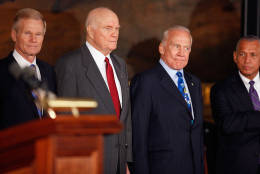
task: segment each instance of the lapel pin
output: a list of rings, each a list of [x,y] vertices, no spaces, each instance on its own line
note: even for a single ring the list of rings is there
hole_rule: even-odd
[[[194,86],[194,84],[195,83],[191,82],[191,85]]]

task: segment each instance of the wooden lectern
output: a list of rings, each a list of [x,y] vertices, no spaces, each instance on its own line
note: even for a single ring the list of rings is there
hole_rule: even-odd
[[[103,173],[103,134],[110,134],[117,133],[121,130],[122,126],[115,116],[109,115],[98,116],[90,115],[84,115],[77,118],[69,116],[60,116],[55,119],[46,118],[46,119],[33,121],[17,126],[1,131],[0,132],[0,173],[9,174],[99,174]]]

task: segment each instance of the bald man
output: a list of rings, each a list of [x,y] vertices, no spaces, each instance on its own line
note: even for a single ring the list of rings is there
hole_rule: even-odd
[[[98,108],[90,111],[93,114],[115,114],[124,127],[122,131],[118,134],[105,136],[104,147],[104,174],[122,174],[126,173],[126,163],[132,161],[132,134],[130,108],[128,78],[126,66],[124,60],[113,54],[111,52],[117,48],[117,43],[119,35],[119,20],[116,14],[108,8],[100,7],[90,11],[86,19],[85,28],[86,26],[86,43],[77,50],[70,53],[59,59],[56,66],[58,90],[58,95],[65,97],[82,97],[95,99],[98,103]]]

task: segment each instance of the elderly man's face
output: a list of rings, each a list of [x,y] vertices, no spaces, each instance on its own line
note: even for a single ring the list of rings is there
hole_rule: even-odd
[[[189,59],[189,55],[191,50],[191,37],[189,33],[185,31],[181,30],[171,30],[173,31],[169,31],[167,40],[165,40],[165,42],[160,44],[159,49],[159,51],[161,55],[162,60],[171,68],[177,70],[179,70],[183,68],[187,65]]]
[[[116,49],[117,47],[117,43],[119,35],[119,29],[120,27],[118,17],[112,12],[108,11],[106,12],[105,12],[100,16],[99,17],[93,26],[90,26],[88,31],[94,47],[106,56],[107,55],[112,51]]]
[[[233,55],[234,61],[238,68],[241,73],[242,74],[249,79],[253,79],[259,71],[260,61],[260,45],[259,41],[253,41],[241,40],[239,44],[236,53],[235,51]]]
[[[35,56],[40,52],[42,45],[44,37],[44,26],[42,21],[41,20],[29,19],[21,19],[18,24],[17,32],[13,29],[11,34],[12,38],[12,39],[15,43],[15,48],[19,54],[29,61],[32,62]]]

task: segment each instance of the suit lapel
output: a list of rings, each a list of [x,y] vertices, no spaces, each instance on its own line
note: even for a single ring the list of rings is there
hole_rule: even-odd
[[[120,83],[122,96],[122,106],[120,120],[124,120],[127,115],[123,113],[127,111],[124,109],[128,107],[125,106],[127,105],[128,95],[127,96],[128,90],[128,78],[122,69],[122,65],[119,62],[116,57],[111,54],[111,58],[116,72],[116,74]]]
[[[83,65],[86,70],[86,76],[94,87],[97,92],[97,93],[103,102],[107,109],[110,113],[115,113],[115,111],[111,96],[103,78],[95,62],[86,45],[85,44],[81,47],[82,59]],[[82,83],[84,83],[83,81]]]
[[[199,106],[197,105],[201,103],[202,102],[198,101],[200,99],[198,95],[198,92],[199,84],[195,83],[191,75],[185,72],[184,73],[185,81],[186,81],[188,88],[191,99],[190,99],[192,103],[193,115],[194,115],[195,125],[197,124],[200,119],[197,118]]]
[[[31,92],[28,88],[23,80],[19,79],[13,79],[17,82],[14,83],[16,83],[16,87],[20,89],[18,90],[21,90],[21,95],[23,95],[23,97],[28,99],[29,100],[24,100],[25,104],[26,102],[28,106],[31,106],[32,111],[34,114],[35,118],[38,118],[38,113],[37,108],[34,102],[34,100],[32,96]],[[11,52],[8,57],[9,60],[8,65],[9,66],[13,63],[17,63],[15,59],[12,54]]]
[[[179,91],[177,87],[171,78],[161,65],[159,63],[158,68],[160,72],[161,78],[161,84],[165,89],[168,92],[172,95],[174,96],[174,98],[178,100],[181,104],[181,105],[185,106],[188,112],[190,112],[188,108],[187,104],[182,95]]]
[[[245,86],[238,73],[237,73],[233,76],[232,80],[231,87],[233,91],[236,95],[233,96],[238,96],[237,100],[239,100],[239,102],[243,103],[244,108],[250,108],[248,109],[253,110],[253,105],[251,101],[251,99],[247,90]]]
[[[36,58],[36,63],[38,66],[40,71],[41,77],[41,81],[46,81],[47,83],[47,76],[46,71],[44,67],[41,62],[37,59]]]

